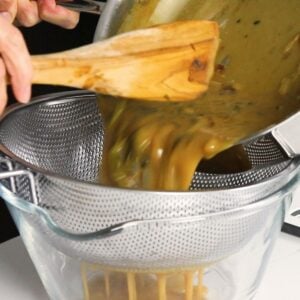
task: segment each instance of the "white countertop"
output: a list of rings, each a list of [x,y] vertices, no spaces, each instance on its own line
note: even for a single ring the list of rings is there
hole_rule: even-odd
[[[0,299],[9,300],[49,300],[23,244],[21,238],[15,238],[0,245]],[[279,238],[274,249],[268,269],[262,283],[258,294],[255,300],[300,300],[300,294],[299,284],[300,274],[300,238],[295,237],[282,233]]]

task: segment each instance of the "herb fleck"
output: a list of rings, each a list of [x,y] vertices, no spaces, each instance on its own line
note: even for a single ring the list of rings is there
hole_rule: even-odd
[[[226,84],[224,85],[223,85],[219,93],[221,95],[226,95],[235,94],[237,91],[235,87],[231,84]]]
[[[222,64],[217,64],[216,66],[216,70],[217,72],[222,74],[222,72],[223,74],[225,70],[225,66]]]
[[[241,110],[241,106],[239,104],[235,104],[233,108],[233,111],[236,112],[240,112]]]
[[[169,96],[170,95],[165,94],[167,95],[164,95],[164,98],[166,101],[170,101],[171,100]]]

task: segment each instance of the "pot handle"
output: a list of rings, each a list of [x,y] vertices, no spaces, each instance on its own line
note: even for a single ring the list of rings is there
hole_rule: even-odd
[[[100,15],[104,9],[106,3],[94,0],[66,0],[56,0],[56,3],[59,5],[72,10],[85,13],[89,13],[93,14]]]

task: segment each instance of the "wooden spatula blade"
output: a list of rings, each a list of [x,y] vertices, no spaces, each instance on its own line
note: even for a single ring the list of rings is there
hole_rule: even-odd
[[[33,61],[35,72],[33,83],[58,84],[87,89],[100,93],[135,99],[165,101],[185,101],[197,98],[207,90],[209,82],[213,74],[215,59],[219,43],[219,33],[217,23],[208,21],[181,21],[126,33],[107,40],[72,50],[49,55],[33,56]]]

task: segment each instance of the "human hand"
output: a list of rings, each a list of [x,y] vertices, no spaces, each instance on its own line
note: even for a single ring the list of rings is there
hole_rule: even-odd
[[[55,0],[39,0],[35,1],[27,0],[0,0],[0,114],[2,113],[7,103],[7,94],[6,92],[7,78],[9,78],[16,99],[20,102],[25,103],[29,101],[31,94],[31,81],[33,74],[30,56],[27,49],[25,42],[22,35],[18,29],[10,23],[16,20],[22,25],[28,27],[32,26],[43,20],[70,29],[75,27],[79,20],[79,14],[77,13],[56,5]]]
[[[35,25],[42,20],[46,21],[53,24],[60,26],[67,29],[71,29],[75,27],[79,20],[79,13],[72,11],[61,6],[57,5],[55,0],[38,0],[34,1],[30,0],[0,0],[0,15],[1,11],[7,19],[11,21],[11,22],[15,20],[22,25],[26,27],[30,27]]]
[[[25,103],[29,101],[31,94],[31,81],[33,72],[32,71],[31,59],[21,32],[14,26],[7,19],[0,15],[0,114],[2,113],[7,103],[7,95],[6,91],[7,81],[8,76],[15,96],[19,102]]]

